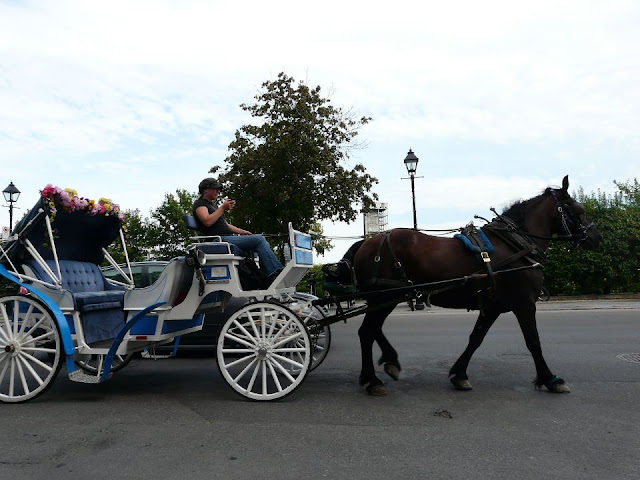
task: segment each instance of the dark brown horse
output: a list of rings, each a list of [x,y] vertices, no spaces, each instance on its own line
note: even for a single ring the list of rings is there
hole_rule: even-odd
[[[583,207],[568,194],[568,177],[564,177],[561,189],[548,188],[539,196],[514,204],[490,223],[481,228],[494,248],[489,257],[494,274],[485,268],[485,262],[458,239],[429,236],[412,229],[395,229],[389,234],[380,234],[351,248],[353,264],[359,288],[364,291],[384,291],[385,287],[411,282],[415,285],[454,279],[469,278],[463,284],[450,288],[428,287],[426,291],[432,304],[443,307],[481,310],[467,346],[450,370],[450,380],[457,389],[468,390],[472,388],[467,375],[467,367],[472,356],[499,315],[506,312],[514,312],[522,331],[526,344],[534,360],[537,376],[535,384],[554,392],[569,392],[569,388],[563,380],[552,373],[544,360],[536,324],[536,298],[542,287],[544,254],[553,238],[572,240],[592,250],[600,246],[603,238],[595,226],[586,219]],[[397,379],[401,370],[397,353],[381,331],[385,320],[396,304],[382,305],[388,300],[383,293],[366,297],[370,306],[380,305],[380,310],[367,312],[359,331],[362,353],[361,385],[366,385],[368,394],[377,395],[387,393],[384,384],[375,374],[372,352],[374,340],[383,351],[379,363],[392,378]],[[398,296],[398,303],[406,298]]]

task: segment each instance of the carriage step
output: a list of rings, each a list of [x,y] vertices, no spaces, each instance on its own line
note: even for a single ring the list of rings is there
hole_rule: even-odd
[[[96,375],[90,375],[86,373],[81,370],[75,370],[69,374],[69,379],[74,382],[82,383],[93,384],[101,383],[101,378]]]

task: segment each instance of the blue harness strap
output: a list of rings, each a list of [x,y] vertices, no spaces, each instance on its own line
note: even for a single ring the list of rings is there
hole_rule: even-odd
[[[475,232],[483,244],[482,249],[480,246],[473,243],[469,236],[461,233],[453,235],[454,237],[462,242],[466,248],[475,253],[479,254],[482,252],[492,253],[494,250],[494,246],[482,230],[481,228],[477,228]]]

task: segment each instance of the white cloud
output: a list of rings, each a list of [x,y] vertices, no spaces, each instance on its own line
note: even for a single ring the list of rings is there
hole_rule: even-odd
[[[252,102],[261,84],[283,71],[331,93],[334,104],[374,118],[359,137],[372,145],[354,157],[382,181],[375,189],[390,206],[390,221],[396,224],[410,217],[409,186],[400,163],[409,146],[425,158],[417,185],[420,218],[434,218],[436,210],[462,220],[469,212],[520,196],[530,196],[570,172],[573,185],[611,190],[611,180],[634,177],[640,143],[640,90],[636,87],[640,64],[640,5],[632,1],[591,2],[546,0],[525,4],[502,0],[447,2],[436,1],[350,2],[331,0],[314,4],[284,0],[274,3],[252,1],[134,1],[88,2],[60,1],[0,2],[0,145],[3,174],[32,196],[48,182],[72,187],[91,196],[110,196],[127,208],[149,209],[175,188],[194,188],[212,165],[221,165],[235,130],[250,118],[237,105]]]

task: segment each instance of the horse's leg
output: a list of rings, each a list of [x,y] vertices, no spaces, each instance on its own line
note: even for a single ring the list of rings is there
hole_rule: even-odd
[[[457,390],[471,390],[472,386],[468,380],[467,372],[467,368],[473,354],[480,346],[488,331],[500,314],[487,311],[483,311],[479,316],[472,332],[470,335],[468,345],[465,350],[450,369],[449,376],[451,382]]]
[[[398,380],[400,375],[401,369],[398,359],[397,352],[390,343],[380,328],[375,340],[378,344],[382,352],[380,359],[378,361],[378,365],[384,365],[384,370],[389,376],[395,380]]]
[[[386,394],[386,389],[382,381],[376,377],[374,368],[372,347],[374,342],[379,336],[381,332],[382,326],[386,318],[395,306],[390,307],[378,311],[367,313],[358,331],[361,346],[362,364],[362,369],[360,375],[360,385],[367,385],[366,390],[370,395],[382,395]]]
[[[554,375],[550,370],[543,356],[538,332],[536,324],[535,310],[535,306],[532,308],[514,311],[525,339],[525,343],[533,358],[535,365],[537,377],[534,383],[539,388],[543,385],[550,391],[556,393],[569,393],[570,391],[564,380]]]

